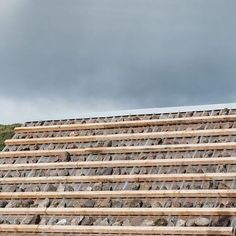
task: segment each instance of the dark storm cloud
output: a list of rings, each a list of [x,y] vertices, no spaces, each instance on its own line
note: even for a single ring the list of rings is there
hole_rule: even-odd
[[[80,112],[86,111],[135,108],[213,103],[233,102],[235,98],[236,72],[236,32],[235,27],[236,17],[235,13],[236,5],[235,0],[151,0],[38,0],[0,0],[0,104],[2,108],[0,119],[5,122],[29,119],[57,118],[61,115],[74,117]]]

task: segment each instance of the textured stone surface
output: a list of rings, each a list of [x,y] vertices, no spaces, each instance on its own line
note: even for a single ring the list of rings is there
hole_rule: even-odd
[[[193,218],[191,218],[186,221],[186,226],[189,227],[195,226],[195,219]]]
[[[90,200],[86,200],[81,206],[84,207],[88,207],[86,208],[90,207],[90,208],[94,206],[95,205],[95,201],[92,199],[88,199]]]
[[[155,226],[167,226],[168,225],[168,221],[164,218],[160,218],[155,221]]]
[[[177,227],[181,227],[185,226],[186,222],[186,221],[182,219],[178,219],[180,220],[177,220],[176,225]]]
[[[195,219],[194,223],[196,224],[194,225],[201,226],[208,226],[211,222],[212,221],[208,218],[204,217],[200,217],[196,219]]]
[[[145,221],[144,219],[141,225],[144,226],[155,226],[155,222],[152,220],[145,219]]]
[[[54,157],[50,156],[13,158],[4,158],[0,160],[0,164],[38,163],[84,161],[142,160],[163,159],[219,157],[232,157],[236,155],[236,150],[217,150],[195,151],[148,153],[106,154],[96,153],[98,154],[71,155],[66,149],[71,148],[135,146],[150,145],[215,143],[236,141],[236,134],[231,136],[170,138],[163,138],[140,140],[123,140],[65,143],[58,144],[54,143],[48,144],[26,145],[7,147],[6,150],[16,151],[65,149],[62,154]],[[73,225],[128,226],[132,225],[153,226],[212,226],[221,226],[226,227],[231,225],[231,216],[217,217],[188,216],[184,217],[178,216],[159,217],[147,216],[143,217],[137,216],[122,217],[118,216],[98,216],[94,217],[84,216],[44,216],[36,215],[31,217],[11,216],[1,217],[0,223],[13,224],[22,224],[20,223],[47,225]],[[96,192],[93,199],[47,199],[19,200],[8,199],[0,201],[0,208],[23,207],[84,207],[88,208],[97,207],[121,208],[126,207],[142,208],[167,207],[184,207],[191,208],[195,207],[208,208],[216,207],[225,208],[236,207],[235,199],[225,199],[217,198],[213,199],[177,198],[155,198],[151,199],[145,198],[112,198],[96,199]],[[103,183],[99,182],[93,183],[80,183],[34,184],[0,185],[0,192],[7,192],[48,191],[52,192],[75,191],[118,191],[129,190],[133,191],[144,190],[149,191],[153,190],[212,189],[236,189],[235,181],[180,181],[175,180],[166,182],[158,181],[135,182]],[[198,165],[139,167],[132,166],[128,167],[111,167],[87,168],[76,166],[70,169],[8,171],[3,169],[0,173],[0,178],[13,177],[68,176],[109,175],[152,174],[219,173],[236,172],[236,165],[230,164],[226,165]],[[53,132],[45,132],[18,134],[15,138],[71,137],[90,135],[99,135],[135,133],[181,131],[217,129],[236,127],[235,122],[218,122],[214,123],[204,123],[173,125],[162,125],[146,127],[133,127],[86,130],[76,130]],[[145,120],[161,118],[168,118],[200,116],[236,113],[236,111],[227,110],[165,114],[161,114],[120,117],[108,117],[91,119],[32,122],[26,124],[27,126],[38,125],[59,125],[73,123],[84,123],[105,122],[127,120]]]
[[[107,226],[109,226],[110,225],[108,219],[106,218],[104,219],[97,219],[94,223],[94,225]]]
[[[50,206],[50,200],[49,199],[45,199],[41,201],[40,201],[38,205],[39,208],[46,208]]]
[[[62,219],[60,220],[55,224],[60,225],[66,225],[67,224],[67,220],[66,219]]]

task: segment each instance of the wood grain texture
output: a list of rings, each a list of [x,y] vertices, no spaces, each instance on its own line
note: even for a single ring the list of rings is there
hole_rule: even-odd
[[[37,184],[56,183],[54,184],[61,183],[88,183],[105,182],[109,183],[124,182],[137,182],[135,183],[144,182],[151,182],[153,181],[158,182],[171,181],[169,182],[177,181],[175,182],[182,181],[201,181],[232,180],[236,179],[236,172],[231,172],[233,173],[227,172],[229,173],[202,173],[204,174],[199,173],[177,174],[157,174],[123,175],[112,175],[78,176],[58,176],[36,177],[18,177],[0,178],[0,184]]]
[[[15,132],[18,133],[42,132],[55,131],[66,131],[75,130],[98,129],[120,128],[131,127],[137,127],[152,126],[163,125],[186,124],[203,123],[210,122],[225,122],[236,121],[236,115],[221,115],[217,116],[209,116],[193,117],[179,118],[157,119],[144,120],[128,121],[115,122],[99,123],[84,123],[86,124],[77,123],[79,124],[61,125],[35,126],[27,127],[19,127],[15,128]]]
[[[236,128],[230,129],[217,129],[203,130],[181,131],[154,132],[144,133],[121,134],[99,135],[86,136],[64,137],[42,138],[19,139],[10,139],[5,141],[5,144],[10,146],[15,145],[26,145],[43,144],[47,144],[54,143],[52,144],[63,143],[70,143],[85,142],[106,141],[110,140],[114,141],[114,140],[118,141],[123,140],[130,140],[151,139],[164,138],[187,137],[210,136],[219,136],[236,135]]]
[[[159,226],[153,227],[131,226],[69,226],[47,225],[10,225],[0,224],[0,232],[32,232],[39,233],[37,232],[48,233],[89,233],[99,233],[97,234],[106,233],[111,234],[134,235],[140,234],[145,235],[151,234],[154,235],[159,235],[163,234],[170,235],[179,235],[177,234],[186,235],[193,235],[191,234],[198,235],[223,235],[232,236],[233,234],[232,232],[233,228],[231,227],[172,227],[163,227]]]
[[[123,191],[91,191],[57,192],[0,192],[0,199],[37,199],[52,198],[59,199],[66,198],[71,199],[92,198],[96,199],[101,198],[167,198],[165,197],[172,198],[178,197],[181,198],[218,198],[216,197],[225,198],[236,198],[236,189],[222,190],[215,190],[201,189],[199,190],[153,190]]]
[[[236,149],[236,142],[227,142],[223,143],[212,143],[190,144],[184,144],[162,145],[138,146],[111,147],[96,147],[92,148],[70,149],[44,150],[28,151],[8,151],[0,153],[0,157],[21,157],[44,156],[58,156],[66,152],[67,152],[73,155],[96,154],[108,154],[125,153],[123,154],[130,153],[137,153],[160,152],[169,152],[186,151],[209,150],[225,150],[223,149],[231,150]]]
[[[189,158],[167,159],[143,160],[125,160],[103,161],[90,161],[68,162],[55,162],[45,163],[11,164],[4,164],[0,165],[0,170],[26,170],[39,169],[37,170],[44,169],[66,169],[89,168],[106,168],[111,167],[115,168],[120,167],[120,168],[125,167],[147,167],[170,166],[177,166],[200,165],[219,165],[232,164],[236,164],[236,157],[218,157],[214,158]]]

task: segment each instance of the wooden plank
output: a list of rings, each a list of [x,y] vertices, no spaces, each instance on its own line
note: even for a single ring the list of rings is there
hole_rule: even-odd
[[[140,146],[135,146],[113,147],[97,147],[91,148],[71,149],[67,149],[47,150],[25,151],[8,151],[0,153],[0,157],[15,157],[46,156],[57,156],[67,152],[73,155],[93,154],[124,153],[130,153],[151,152],[155,152],[178,151],[182,151],[201,150],[228,149],[232,149],[236,148],[236,142],[229,142],[227,143],[219,143],[187,144],[165,145]]]
[[[76,216],[80,215],[87,216],[147,216],[236,216],[236,208],[0,208],[0,215],[33,215],[38,214],[42,215],[71,216]]]
[[[177,166],[200,165],[219,165],[232,164],[236,164],[236,157],[217,157],[215,158],[189,158],[167,159],[143,160],[125,160],[103,161],[91,161],[69,162],[61,162],[39,163],[35,163],[13,164],[4,164],[0,165],[0,170],[17,170],[48,169],[67,169],[90,168],[101,168],[114,167],[112,168],[119,167],[146,167],[169,166]]]
[[[0,178],[0,184],[36,184],[57,183],[87,183],[106,182],[110,183],[121,182],[149,182],[156,181],[154,182],[169,181],[208,181],[215,180],[213,181],[220,180],[236,180],[236,172],[231,173],[199,173],[177,174],[155,174],[133,175],[104,175],[96,176],[98,175],[90,176],[58,176],[36,177],[20,177]]]
[[[14,225],[0,224],[0,232],[31,232],[40,233],[38,232],[47,233],[90,233],[96,233],[101,234],[106,233],[110,234],[135,235],[139,234],[144,235],[151,235],[149,234],[157,235],[161,235],[165,234],[170,235],[213,235],[224,235],[231,236],[233,235],[232,230],[233,232],[233,227],[179,227],[157,226],[149,226],[145,227],[139,226],[69,226],[47,225]]]
[[[150,139],[163,138],[186,137],[211,136],[217,136],[236,135],[236,127],[231,129],[217,129],[203,130],[181,131],[158,132],[139,133],[125,134],[121,134],[99,135],[83,136],[67,137],[63,137],[41,138],[19,139],[9,139],[5,141],[5,144],[10,146],[13,145],[25,145],[42,144],[46,144],[55,143],[53,144],[62,143],[71,143],[84,142],[105,141],[110,140],[114,141],[125,140],[131,140]]]
[[[44,150],[24,151],[10,151],[0,152],[0,158],[11,157],[22,157],[43,156],[58,156],[66,152],[67,152],[73,155],[94,154],[102,154],[135,153],[159,152],[169,152],[186,151],[209,150],[222,150],[227,149],[229,150],[236,149],[236,142],[227,142],[225,143],[212,143],[190,144],[185,144],[163,145],[137,146],[133,146],[111,147],[96,147],[92,148],[70,149]]]
[[[37,126],[25,127],[19,127],[15,128],[15,132],[20,133],[40,132],[57,131],[83,130],[88,129],[105,129],[116,128],[135,127],[152,126],[163,125],[186,124],[202,123],[213,122],[225,122],[236,121],[236,115],[220,115],[218,116],[213,116],[191,117],[178,118],[158,119],[143,120],[129,121],[113,122],[101,123],[87,123],[83,124],[79,123],[77,124],[63,125]]]
[[[174,197],[183,198],[214,198],[218,197],[223,198],[236,198],[236,189],[224,190],[226,189],[218,190],[213,190],[203,189],[205,190],[199,189],[201,190],[150,190],[146,191],[142,190],[134,191],[87,191],[51,192],[0,192],[0,199],[39,199],[50,198],[61,199],[65,198],[69,199],[94,198],[92,199],[109,198],[143,198],[141,197],[148,198],[176,198]]]

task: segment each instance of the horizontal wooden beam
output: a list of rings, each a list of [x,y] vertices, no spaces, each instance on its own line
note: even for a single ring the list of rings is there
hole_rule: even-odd
[[[151,226],[147,227],[137,226],[69,226],[47,225],[16,225],[0,224],[0,232],[24,232],[47,233],[75,233],[79,234],[84,233],[110,234],[133,235],[151,235],[149,234],[156,235],[190,235],[218,235],[233,236],[233,227],[179,227],[157,226]]]
[[[114,140],[118,141],[123,140],[133,140],[148,139],[165,138],[184,137],[213,136],[217,136],[236,135],[236,129],[235,128],[231,129],[217,129],[203,130],[181,131],[158,132],[141,133],[123,134],[98,135],[85,136],[65,137],[42,138],[19,139],[9,139],[5,141],[5,144],[10,146],[13,145],[31,145],[35,144],[66,143],[88,142]]]
[[[200,165],[217,165],[232,164],[236,164],[236,157],[217,157],[215,158],[189,158],[167,159],[143,160],[125,160],[103,161],[91,161],[69,162],[61,162],[39,163],[35,163],[13,164],[4,164],[0,165],[0,170],[6,171],[9,170],[26,170],[39,169],[37,170],[44,169],[68,169],[91,168],[104,168],[111,167],[115,168],[122,167],[146,167],[169,166],[177,166]]]
[[[77,216],[75,215],[92,216],[108,216],[106,215],[113,216],[200,216],[236,216],[236,208],[0,208],[0,215],[33,215],[37,214],[44,215]]]
[[[97,129],[103,129],[116,128],[135,127],[152,126],[163,125],[186,124],[200,123],[215,122],[225,122],[236,121],[236,115],[221,115],[217,116],[213,116],[191,117],[180,118],[156,119],[145,120],[129,121],[113,122],[101,123],[87,123],[83,124],[79,123],[77,124],[63,125],[37,126],[25,127],[19,127],[15,128],[15,132],[20,133],[44,132],[53,131],[67,131],[74,130]]]
[[[209,150],[222,150],[227,149],[229,150],[236,149],[236,142],[228,142],[224,143],[212,143],[190,144],[185,144],[165,145],[161,145],[139,146],[134,146],[112,147],[96,147],[92,148],[70,149],[46,150],[24,151],[10,151],[0,152],[0,157],[22,157],[43,156],[58,156],[66,152],[70,153],[72,155],[95,154],[105,154],[128,153],[132,153],[163,152],[169,152],[186,151]]]
[[[85,191],[51,192],[0,192],[0,199],[40,199],[49,198],[60,199],[64,198],[71,199],[91,198],[95,199],[102,198],[167,198],[165,197],[172,198],[176,198],[174,197],[183,198],[213,198],[217,197],[226,198],[236,198],[236,189],[224,190],[226,189],[218,190],[213,190],[203,189],[205,190],[199,189],[201,190],[150,190],[146,191],[142,190],[134,191]]]
[[[228,180],[236,180],[236,173],[234,172],[232,173],[203,173],[173,174],[155,174],[133,175],[104,175],[96,176],[98,175],[90,176],[58,176],[36,177],[20,177],[0,178],[0,184],[36,184],[57,183],[87,183],[106,182],[110,183],[119,182],[149,182],[156,181],[154,182],[167,181],[195,181]]]

